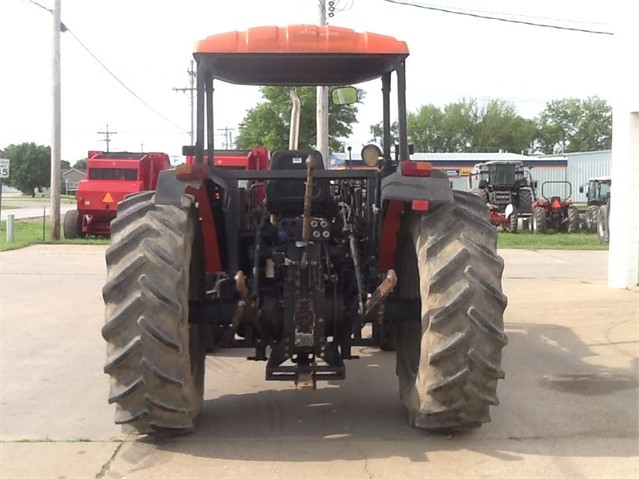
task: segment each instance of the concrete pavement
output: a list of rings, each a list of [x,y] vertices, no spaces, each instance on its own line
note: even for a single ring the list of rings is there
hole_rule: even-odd
[[[265,477],[480,477],[635,478],[639,475],[638,292],[608,289],[605,282],[607,252],[500,251],[506,262],[503,287],[510,300],[505,318],[509,344],[504,350],[503,366],[507,376],[498,389],[502,405],[492,410],[493,421],[477,431],[453,437],[431,435],[408,427],[398,399],[393,354],[362,348],[360,360],[347,362],[347,381],[320,384],[318,391],[295,391],[289,383],[264,382],[264,364],[245,361],[242,351],[223,351],[207,358],[205,400],[199,430],[191,436],[161,440],[125,436],[112,424],[113,408],[106,403],[108,380],[102,372],[105,344],[100,336],[103,314],[100,291],[105,275],[103,246],[37,246],[0,254],[0,478],[36,478]]]

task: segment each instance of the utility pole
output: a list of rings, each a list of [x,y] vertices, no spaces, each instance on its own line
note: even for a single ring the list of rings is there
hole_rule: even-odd
[[[224,149],[232,149],[233,142],[232,137],[232,131],[236,130],[233,128],[224,127],[226,128],[219,128],[218,131],[223,131],[225,140],[224,141]]]
[[[323,158],[325,168],[328,169],[328,135],[329,131],[328,114],[328,88],[325,86],[318,86],[316,93],[316,122],[317,124],[316,137],[317,148],[320,152]],[[327,24],[326,19],[326,2],[323,0],[319,0],[319,22],[320,26],[324,26]]]
[[[54,0],[53,23],[53,41],[52,64],[52,95],[53,99],[52,112],[52,133],[51,156],[50,189],[50,207],[51,211],[50,236],[52,240],[56,241],[60,240],[60,198],[61,168],[61,96],[60,73],[60,44],[61,22],[61,0]]]
[[[194,85],[195,80],[196,76],[194,69],[194,63],[192,59],[191,61],[190,69],[186,71],[189,75],[190,87],[184,87],[180,88],[174,87],[172,91],[189,92],[190,94],[190,137],[191,145],[194,145],[194,93],[196,89]]]
[[[102,141],[106,142],[106,151],[109,152],[110,150],[110,142],[112,141],[110,137],[113,135],[117,134],[117,132],[109,131],[109,126],[110,125],[106,124],[106,131],[102,132],[97,132],[97,133],[105,136],[105,137]]]

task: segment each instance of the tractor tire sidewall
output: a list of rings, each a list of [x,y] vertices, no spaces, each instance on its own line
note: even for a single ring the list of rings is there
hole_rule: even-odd
[[[579,224],[579,216],[577,208],[574,206],[568,206],[567,211],[567,223],[566,225],[568,233],[574,233],[578,232]]]
[[[600,207],[599,214],[597,218],[597,235],[600,243],[604,244],[609,242],[609,205],[604,205]]]
[[[192,258],[200,261],[193,247],[196,230],[196,220],[191,196],[183,196],[180,205],[155,205],[152,191],[126,197],[118,206],[118,214],[111,224],[111,245],[106,252],[107,280],[103,290],[107,318],[101,333],[107,342],[107,360],[104,371],[110,375],[111,391],[108,402],[116,404],[116,423],[123,425],[124,432],[171,435],[188,433],[193,430],[202,405],[205,351],[198,325],[189,325],[189,302],[192,267]]]
[[[63,223],[63,227],[64,237],[67,239],[76,239],[79,237],[81,230],[81,219],[78,209],[74,210],[70,210],[66,212],[64,218]]]
[[[396,372],[399,378],[399,391],[411,424],[417,427],[433,431],[453,431],[471,429],[490,421],[489,406],[498,404],[496,393],[498,379],[505,377],[501,367],[501,351],[507,340],[504,333],[503,314],[507,301],[501,290],[503,260],[496,254],[497,230],[489,222],[488,207],[469,193],[454,192],[456,202],[442,205],[431,213],[409,211],[403,216],[398,241],[396,263],[398,278],[396,294],[400,299],[420,300],[422,316],[414,318],[400,318],[395,322],[397,330]]]
[[[518,189],[518,196],[519,200],[518,211],[523,215],[529,215],[532,213],[533,195],[531,189],[528,188]]]
[[[534,234],[545,234],[547,229],[546,213],[544,208],[538,207],[533,210],[532,223],[532,230]]]
[[[586,231],[590,233],[595,233],[597,230],[597,222],[599,214],[600,207],[596,205],[591,205],[587,207],[585,215]]]
[[[510,216],[509,215],[508,221],[510,232],[514,234],[517,233],[518,229],[518,225],[519,215],[517,210],[515,209]]]
[[[488,203],[489,200],[487,191],[484,189],[472,189],[471,193],[481,198],[483,203]]]

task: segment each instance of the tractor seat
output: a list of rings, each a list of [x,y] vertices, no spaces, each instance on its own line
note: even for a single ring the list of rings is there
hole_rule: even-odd
[[[286,214],[302,214],[304,206],[305,180],[278,179],[268,180],[266,187],[266,200],[268,210],[273,213]],[[315,150],[283,150],[272,153],[270,170],[306,170],[306,160],[309,155],[314,159],[314,170],[324,170],[321,152]],[[329,180],[313,180],[313,193],[312,210],[314,215],[321,216],[327,214],[331,201]]]
[[[550,200],[550,203],[553,208],[560,208],[562,205],[561,197],[557,196],[553,196]]]

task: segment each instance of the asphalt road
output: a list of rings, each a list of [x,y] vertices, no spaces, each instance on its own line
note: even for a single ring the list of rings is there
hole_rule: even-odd
[[[208,357],[204,408],[199,430],[191,436],[161,441],[122,435],[112,421],[114,409],[107,404],[108,380],[102,370],[106,348],[100,335],[103,313],[100,290],[105,276],[104,246],[36,246],[0,254],[0,478],[270,478],[325,477],[372,478],[401,477],[638,478],[639,470],[638,291],[610,290],[605,283],[607,252],[501,251],[506,261],[504,288],[509,297],[506,331],[510,340],[502,359],[507,378],[499,386],[501,405],[492,410],[493,421],[476,432],[454,436],[438,436],[409,428],[398,399],[393,354],[363,348],[360,360],[347,362],[347,381],[320,384],[317,391],[295,391],[290,383],[264,382],[264,363],[247,362],[237,350]]]
[[[6,220],[9,215],[13,215],[15,220],[37,218],[42,218],[43,215],[50,216],[51,209],[50,204],[50,199],[38,197],[34,198],[23,197],[22,195],[10,194],[8,195],[3,195],[0,213],[0,220]],[[68,211],[76,208],[76,203],[60,203],[60,210],[61,218],[64,218],[64,214]]]

